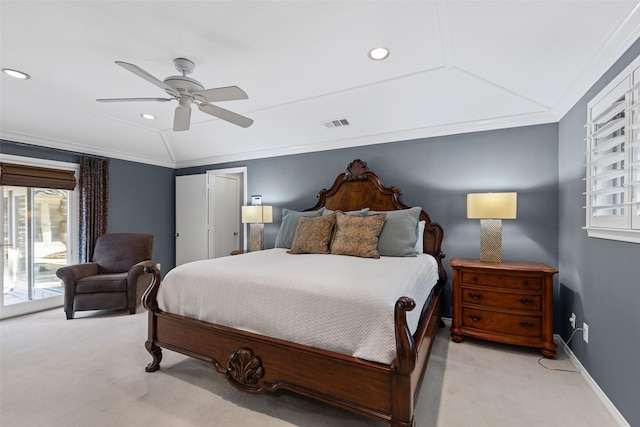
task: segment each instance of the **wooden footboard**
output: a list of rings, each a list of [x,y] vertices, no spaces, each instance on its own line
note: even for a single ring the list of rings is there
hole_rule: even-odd
[[[154,359],[146,367],[147,373],[159,370],[163,347],[210,363],[216,371],[224,375],[230,384],[240,390],[251,393],[273,392],[280,388],[286,389],[362,414],[388,422],[394,426],[413,426],[414,408],[440,317],[442,305],[442,283],[437,284],[428,306],[424,310],[416,333],[412,335],[407,326],[406,313],[416,308],[413,300],[406,297],[398,298],[395,309],[396,358],[391,365],[376,363],[336,353],[163,312],[159,310],[156,297],[161,283],[160,271],[151,266],[146,272],[153,273],[153,281],[143,296],[143,305],[148,311],[148,337],[145,346]]]

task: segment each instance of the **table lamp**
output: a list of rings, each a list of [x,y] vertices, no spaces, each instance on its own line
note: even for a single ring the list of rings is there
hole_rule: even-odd
[[[250,246],[249,251],[251,252],[264,249],[263,234],[264,236],[264,223],[272,223],[272,206],[242,206],[242,223],[249,223],[250,231],[249,235],[250,241]]]
[[[506,193],[477,193],[467,194],[467,218],[472,219],[481,219],[481,227],[480,258],[481,262],[491,262],[498,263],[502,262],[502,219],[516,219],[517,203],[517,192],[508,192]]]

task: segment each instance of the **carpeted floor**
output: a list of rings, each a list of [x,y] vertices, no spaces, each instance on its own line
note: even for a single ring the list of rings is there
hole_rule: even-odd
[[[122,312],[80,312],[75,320],[66,321],[62,308],[0,321],[0,426],[7,426],[242,426],[304,426],[377,427],[385,424],[290,393],[251,395],[233,389],[223,377],[205,363],[165,350],[160,372],[146,373],[143,367],[152,359],[143,347],[146,336],[146,312],[140,307],[136,316]],[[449,341],[448,327],[439,330],[416,409],[416,427],[469,427],[616,426],[615,422],[579,373],[544,369],[540,364],[537,350],[470,340],[457,344]],[[560,351],[556,359],[541,361],[548,367],[576,370],[570,360]]]

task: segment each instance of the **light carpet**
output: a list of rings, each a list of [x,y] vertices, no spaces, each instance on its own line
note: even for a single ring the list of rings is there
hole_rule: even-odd
[[[139,307],[136,316],[121,312],[79,312],[76,319],[67,321],[62,308],[0,321],[0,425],[5,426],[209,426],[303,426],[378,427],[386,424],[288,392],[272,394],[250,395],[236,390],[208,364],[164,349],[160,372],[146,373],[143,367],[152,360],[144,347],[147,332],[146,311]],[[616,426],[615,422],[579,373],[544,369],[538,362],[540,356],[537,350],[467,339],[459,344],[450,342],[448,325],[438,331],[415,413],[416,427],[468,427]],[[560,349],[556,360],[542,360],[547,367],[572,370],[577,369]]]

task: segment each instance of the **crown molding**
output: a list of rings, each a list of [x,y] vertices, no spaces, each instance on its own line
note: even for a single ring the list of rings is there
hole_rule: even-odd
[[[175,169],[175,163],[151,158],[142,158],[128,153],[124,153],[116,150],[100,149],[91,146],[49,138],[38,137],[31,135],[4,131],[0,130],[0,139],[39,146],[67,151],[80,154],[88,154],[112,158],[134,162],[160,166]]]

